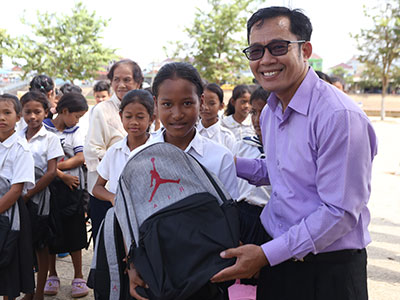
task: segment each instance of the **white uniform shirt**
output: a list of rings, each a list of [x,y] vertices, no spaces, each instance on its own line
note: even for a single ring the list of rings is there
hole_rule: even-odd
[[[19,183],[24,183],[24,187],[23,192],[26,192],[27,189],[32,189],[35,183],[34,166],[34,162],[33,157],[25,140],[19,136],[20,135],[16,132],[4,141],[5,142],[0,143],[0,176],[4,177],[10,181],[11,185]]]
[[[251,120],[251,115],[249,114],[245,120],[241,123],[238,123],[238,122],[234,120],[233,115],[230,115],[226,117],[221,120],[221,126],[222,126],[230,130],[234,135],[237,141],[239,141],[243,139],[243,138],[247,136],[251,136],[255,135],[255,133]]]
[[[266,186],[259,186],[259,187],[250,184],[245,180],[238,178],[238,184],[240,196],[237,201],[241,201],[243,200],[253,205],[262,206],[263,208],[270,198],[270,195],[272,191],[272,187],[270,185]],[[265,157],[258,147],[262,145],[257,138],[256,141],[254,138],[246,137],[246,138],[236,143],[233,149],[233,154],[238,157],[251,158],[261,158]]]
[[[236,139],[233,133],[229,130],[222,126],[221,127],[220,121],[219,121],[212,125],[207,128],[204,127],[201,120],[200,121],[197,126],[198,131],[201,135],[210,139],[228,148],[228,149],[232,151],[233,147],[236,142]]]
[[[239,194],[238,191],[238,182],[236,174],[236,169],[232,153],[225,147],[211,140],[200,135],[196,129],[196,133],[193,139],[185,150],[188,153],[197,159],[202,165],[215,174],[224,185],[226,190],[231,196],[234,199],[238,199]],[[164,135],[165,129],[156,135],[152,135],[146,144],[149,143],[165,142]],[[136,153],[136,149],[132,154]],[[137,148],[139,152],[141,150]]]
[[[90,113],[89,126],[85,141],[84,153],[86,165],[88,169],[88,190],[91,195],[93,187],[97,180],[98,175],[96,170],[100,161],[104,156],[107,150],[114,144],[124,138],[127,134],[123,127],[123,125],[119,113],[120,101],[115,94],[108,100],[99,103],[94,107]]]
[[[117,189],[119,177],[127,162],[131,152],[127,144],[127,136],[124,139],[116,143],[109,148],[97,168],[97,173],[104,179],[108,181],[107,186],[108,191],[115,194]]]
[[[47,130],[43,125],[38,132],[28,141],[27,141],[26,137],[27,127],[19,132],[20,136],[26,141],[29,148],[33,156],[34,162],[36,167],[40,168],[44,173],[46,173],[49,159],[50,160],[55,158],[64,157],[64,152],[61,145],[60,140],[57,135]]]

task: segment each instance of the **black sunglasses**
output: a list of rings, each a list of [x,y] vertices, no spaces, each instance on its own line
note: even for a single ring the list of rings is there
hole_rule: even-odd
[[[289,44],[294,43],[303,43],[307,41],[303,40],[294,41],[280,40],[274,40],[264,46],[259,44],[256,44],[246,48],[243,51],[247,58],[252,61],[260,59],[264,56],[265,52],[265,48],[267,48],[271,55],[276,56],[280,56],[284,55],[288,53],[288,50]]]

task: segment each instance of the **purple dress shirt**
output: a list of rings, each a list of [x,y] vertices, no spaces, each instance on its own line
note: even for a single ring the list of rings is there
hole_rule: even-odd
[[[273,92],[268,100],[268,107],[264,108],[260,120],[266,159],[253,159],[237,158],[237,175],[256,185],[271,184],[273,192],[260,217],[263,225],[273,240],[262,245],[262,249],[271,265],[275,265],[292,258],[301,259],[309,253],[317,253],[347,249],[362,249],[371,241],[367,227],[370,219],[367,203],[369,199],[372,162],[377,152],[377,141],[372,125],[363,111],[346,95],[334,87],[319,79],[315,72],[310,68],[305,78],[283,114],[280,102]]]

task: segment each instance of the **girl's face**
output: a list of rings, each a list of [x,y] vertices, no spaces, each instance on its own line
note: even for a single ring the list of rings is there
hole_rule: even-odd
[[[163,81],[159,87],[159,91],[157,101],[158,114],[161,121],[166,130],[165,140],[173,144],[179,143],[188,145],[193,137],[195,126],[199,116],[200,100],[197,94],[195,85],[187,80],[179,78],[175,79],[167,79]]]
[[[143,104],[137,102],[133,102],[125,106],[123,110],[120,114],[124,129],[125,129],[128,134],[135,137],[139,137],[147,134],[147,130],[153,121],[153,116],[150,116],[148,111]]]
[[[200,115],[203,120],[208,121],[215,120],[213,119],[218,118],[218,111],[223,108],[223,103],[220,102],[217,94],[211,91],[206,89],[203,94],[202,97],[202,104],[200,108]]]
[[[107,100],[111,97],[110,96],[107,90],[102,90],[104,91],[100,91],[94,92],[94,95],[96,103],[99,103]]]
[[[235,100],[231,100],[233,101],[232,104],[234,105],[235,109],[235,113],[234,115],[240,117],[237,119],[245,119],[248,115],[250,111],[251,107],[250,102],[250,93],[247,93],[247,92]]]
[[[117,97],[121,100],[126,93],[131,90],[138,89],[141,85],[135,81],[134,80],[131,67],[127,64],[122,64],[117,67],[114,71],[113,78],[111,84],[112,88],[116,94]]]
[[[12,101],[5,100],[1,100],[0,103],[0,142],[3,142],[15,132],[15,128],[16,122],[18,122],[20,118],[16,113],[14,105]]]
[[[48,111],[44,109],[43,104],[37,101],[28,101],[23,107],[22,111],[22,115],[29,128],[30,129],[34,129],[32,130],[38,129],[42,126],[42,122],[47,115]]]
[[[77,125],[79,121],[79,120],[86,112],[87,111],[69,112],[67,108],[66,108],[61,111],[62,116],[62,119],[66,127],[73,127]]]
[[[260,138],[261,136],[261,131],[260,124],[259,122],[261,113],[263,109],[266,104],[266,101],[262,99],[254,99],[252,103],[251,115],[252,119],[252,123],[256,133]]]

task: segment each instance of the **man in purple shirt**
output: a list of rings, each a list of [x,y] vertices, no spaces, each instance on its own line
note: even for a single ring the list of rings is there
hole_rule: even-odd
[[[366,253],[365,248],[370,241],[368,226],[370,219],[367,203],[370,195],[370,185],[372,162],[377,150],[376,137],[371,124],[364,112],[348,97],[336,88],[320,79],[307,62],[313,51],[310,41],[312,29],[310,21],[301,11],[280,7],[271,7],[258,10],[249,20],[247,26],[249,47],[244,50],[254,76],[264,89],[272,92],[260,118],[264,148],[266,152],[266,159],[255,159],[237,158],[237,175],[256,185],[271,184],[274,193],[260,216],[263,226],[272,239],[261,245],[245,245],[222,252],[221,257],[238,257],[235,265],[219,272],[211,280],[217,282],[231,279],[252,277],[259,272],[257,299],[341,299],[367,299]]]

